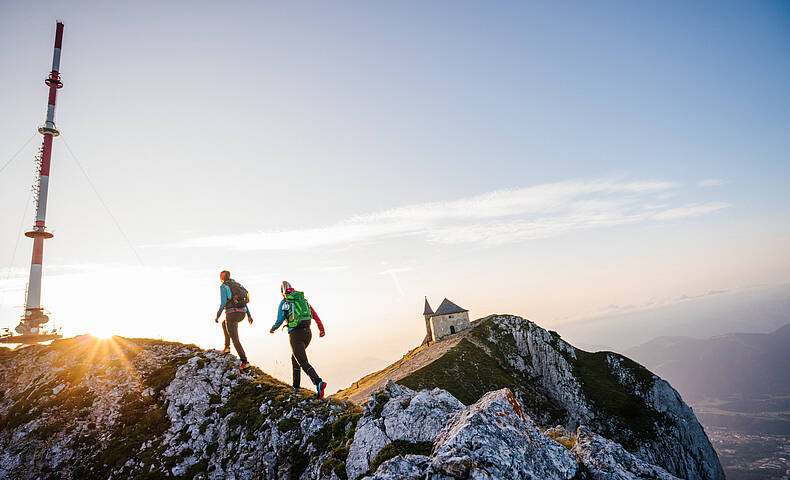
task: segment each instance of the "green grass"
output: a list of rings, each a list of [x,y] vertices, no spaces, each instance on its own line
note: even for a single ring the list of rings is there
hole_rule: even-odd
[[[43,385],[39,385],[35,382],[32,386],[12,398],[13,404],[8,410],[6,414],[0,420],[0,431],[7,429],[13,429],[30,422],[38,418],[45,412],[45,408],[50,403],[46,400],[53,395],[53,388],[58,384],[55,382],[49,382]]]
[[[276,412],[284,413],[286,409],[295,405],[299,399],[285,383],[281,382],[266,374],[259,374],[252,380],[243,379],[234,390],[227,402],[218,409],[221,418],[233,413],[228,425],[232,429],[242,426],[256,430],[271,415]],[[261,404],[274,399],[275,412],[270,412],[266,416],[259,411]]]
[[[489,391],[507,388],[518,393],[524,403],[524,408],[534,417],[547,423],[564,423],[567,413],[557,406],[541,392],[539,384],[513,368],[507,362],[507,353],[515,354],[517,348],[511,335],[493,342],[488,339],[491,320],[477,326],[471,335],[489,349],[490,354],[467,339],[463,339],[442,357],[396,382],[414,390],[429,389],[436,387],[445,389],[466,405],[472,404]]]
[[[628,392],[619,382],[606,360],[607,352],[591,353],[576,349],[577,360],[572,363],[574,374],[580,382],[584,394],[595,407],[610,421],[606,423],[615,425],[608,431],[600,433],[618,442],[628,449],[632,450],[646,439],[654,438],[658,432],[655,425],[663,420],[662,414],[648,407],[643,399],[634,393]],[[638,382],[652,381],[652,373],[626,358],[624,364],[634,375]]]
[[[119,410],[118,426],[106,448],[101,451],[96,460],[97,466],[106,466],[106,472],[112,471],[122,466],[126,461],[137,453],[145,442],[162,436],[170,428],[170,421],[163,406],[151,397],[141,397],[135,393],[129,393],[122,398]],[[154,453],[151,457],[159,456]],[[156,449],[156,445],[152,449]]]
[[[507,387],[512,389],[516,387],[510,374],[505,370],[490,356],[483,350],[466,339],[462,339],[459,343],[440,358],[398,381],[398,383],[414,390],[431,389],[437,387],[445,389],[466,405],[474,403],[483,395],[489,391]]]
[[[144,379],[146,385],[152,388],[157,395],[169,385],[173,380],[179,367],[187,362],[192,355],[182,355],[173,358],[163,365],[155,370],[149,373]]]
[[[189,466],[183,476],[184,479],[192,479],[200,473],[208,473],[208,459],[204,459]]]
[[[286,417],[281,419],[278,423],[278,428],[280,432],[285,432],[295,430],[299,427],[300,423],[297,418],[290,417]]]
[[[289,472],[289,480],[298,480],[306,469],[309,463],[310,457],[303,452],[299,445],[293,445],[289,450],[287,455],[289,465],[290,463],[291,468]]]
[[[253,436],[268,421],[276,421],[277,428],[283,433],[300,431],[300,418],[306,414],[313,414],[325,418],[331,413],[327,402],[317,400],[308,393],[294,393],[291,387],[259,371],[252,380],[242,379],[225,404],[218,409],[221,417],[232,415],[228,422],[229,428],[234,431],[241,427],[248,437]],[[328,423],[306,442],[315,446],[317,453],[312,456],[305,453],[306,446],[294,445],[285,454],[287,462],[292,466],[287,477],[297,479],[302,475],[308,464],[323,452],[332,452],[322,468],[328,473],[334,470],[341,478],[345,478],[344,462],[348,454],[348,447],[353,439],[356,423],[361,415],[358,407],[346,405],[347,410],[336,421]],[[260,413],[260,405],[270,401],[270,409],[264,414]],[[295,417],[284,417],[295,408],[304,409],[303,413],[297,413]]]
[[[358,408],[352,407],[337,419],[333,422],[326,425],[313,436],[308,442],[313,444],[319,452],[330,451],[330,456],[325,460],[321,470],[323,476],[329,476],[332,471],[336,473],[338,477],[344,480],[347,478],[345,470],[345,464],[351,444],[353,440],[357,423],[361,417],[362,413]]]
[[[373,418],[380,418],[382,414],[384,407],[389,400],[389,396],[386,392],[382,390],[375,393],[375,405],[372,412]]]

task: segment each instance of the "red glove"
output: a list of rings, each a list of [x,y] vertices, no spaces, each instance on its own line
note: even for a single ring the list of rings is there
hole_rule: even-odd
[[[319,334],[320,337],[324,337],[325,335],[325,330],[321,330]]]

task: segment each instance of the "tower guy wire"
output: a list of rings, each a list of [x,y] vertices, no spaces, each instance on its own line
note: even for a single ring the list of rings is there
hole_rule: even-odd
[[[2,291],[2,298],[0,301],[0,307],[4,306],[8,285],[14,266],[14,264],[21,239],[23,236],[24,226],[31,202],[32,191],[28,197],[25,206],[24,212],[22,216],[18,230],[16,241],[8,268]]]
[[[12,163],[15,158],[27,147],[38,132],[34,131],[28,139],[23,145],[23,146],[16,151],[5,163],[1,168],[0,166],[0,172],[1,172]]]
[[[69,153],[70,156],[77,165],[99,201],[106,211],[121,235],[124,239],[138,261],[141,267],[145,268],[145,264],[136,249],[115,217],[95,186],[81,163],[70,147],[68,141],[62,137],[63,143]]]

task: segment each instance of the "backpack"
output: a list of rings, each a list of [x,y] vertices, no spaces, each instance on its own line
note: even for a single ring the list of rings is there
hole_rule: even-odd
[[[305,321],[309,322],[312,317],[312,312],[303,292],[295,291],[286,294],[285,298],[289,305],[290,315],[288,322],[288,328],[291,329],[295,328]]]
[[[239,283],[235,281],[228,281],[227,284],[231,292],[231,296],[228,300],[226,306],[230,308],[244,308],[249,301],[249,294],[247,290]]]

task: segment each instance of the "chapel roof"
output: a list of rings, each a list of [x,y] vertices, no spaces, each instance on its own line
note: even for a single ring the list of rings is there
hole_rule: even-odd
[[[445,298],[438,308],[434,314],[434,316],[450,314],[468,312],[468,310],[462,308]]]
[[[425,302],[424,311],[423,315],[433,315],[434,313],[427,300],[427,296],[425,299]]]

